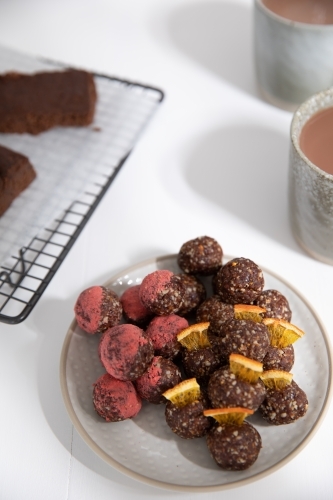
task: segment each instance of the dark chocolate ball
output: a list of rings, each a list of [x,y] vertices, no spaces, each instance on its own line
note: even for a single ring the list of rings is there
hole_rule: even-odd
[[[262,444],[261,438],[259,433],[252,425],[244,421],[242,425],[226,424],[215,424],[208,433],[206,437],[207,446],[215,462],[224,470],[233,471],[244,470],[250,467],[257,460]]]
[[[222,302],[218,296],[214,295],[204,301],[199,307],[196,314],[196,318],[197,322],[210,322],[209,330],[211,334],[219,335],[222,326],[226,321],[234,318],[234,309],[233,305]]]
[[[294,350],[293,345],[289,345],[283,348],[280,348],[272,346],[269,346],[268,350],[263,360],[263,367],[264,371],[271,370],[281,370],[289,372],[292,368],[294,363]]]
[[[228,262],[219,270],[214,279],[214,291],[220,296],[222,301],[231,304],[252,304],[263,290],[264,286],[264,278],[262,270],[252,260],[240,257],[242,258],[236,258]]]
[[[244,407],[256,411],[263,401],[266,395],[266,389],[264,385],[260,380],[255,383],[251,383],[238,379],[230,370],[228,366],[219,369],[212,374],[208,383],[207,393],[213,408],[234,407]]]
[[[204,436],[210,428],[212,424],[212,420],[204,415],[203,411],[208,408],[208,402],[203,396],[199,401],[195,401],[183,407],[178,407],[170,401],[167,402],[165,410],[165,417],[168,425],[175,434],[184,439],[190,439]]]
[[[182,304],[178,312],[179,315],[185,315],[192,311],[196,310],[199,305],[205,300],[206,296],[206,290],[203,284],[194,276],[184,273],[180,273],[175,275],[180,281],[182,285],[183,289],[183,299]]]
[[[264,419],[270,423],[276,425],[291,424],[301,417],[305,415],[308,407],[308,401],[305,392],[297,385],[295,381],[293,381],[282,390],[272,389],[267,389],[267,394],[265,399],[259,409]]]
[[[271,289],[262,291],[259,296],[255,299],[254,304],[266,309],[266,311],[263,315],[263,317],[269,317],[282,319],[289,322],[291,321],[292,313],[289,303],[287,299],[283,294],[276,290]]]
[[[215,239],[207,236],[202,236],[186,242],[182,245],[178,255],[178,264],[182,271],[188,274],[211,275],[216,273],[222,265],[222,260],[223,252],[221,247]]]
[[[220,349],[224,356],[228,358],[230,354],[237,353],[260,362],[262,362],[266,354],[270,344],[269,333],[267,327],[262,323],[258,323],[251,320],[240,320],[234,319],[225,323],[222,328],[220,336]]]
[[[188,378],[196,378],[199,382],[203,381],[204,382],[208,381],[209,376],[218,368],[221,366],[221,362],[219,358],[210,347],[209,347],[199,349],[190,351],[186,349],[183,351],[182,360],[184,369],[186,374]]]

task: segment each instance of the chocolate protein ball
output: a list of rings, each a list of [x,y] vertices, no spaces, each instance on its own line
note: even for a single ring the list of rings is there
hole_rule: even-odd
[[[204,396],[201,396],[200,400],[190,403],[180,408],[170,401],[167,402],[165,410],[165,417],[168,425],[175,434],[184,439],[189,439],[201,437],[205,435],[212,425],[212,420],[208,417],[204,416],[203,411],[208,409],[208,402]]]
[[[263,371],[274,370],[281,370],[289,372],[292,368],[294,363],[295,356],[294,355],[294,348],[292,344],[282,348],[275,347],[270,345],[266,354],[263,360]]]
[[[177,334],[189,326],[187,319],[175,314],[166,316],[157,316],[152,319],[146,330],[146,334],[152,343],[155,355],[160,355],[164,357],[172,359],[176,358],[183,348],[177,338]]]
[[[107,329],[120,323],[123,311],[121,303],[116,293],[109,289],[103,286],[93,286],[81,292],[74,307],[75,317],[78,324],[81,329],[90,334],[97,334],[106,331]]]
[[[210,326],[209,329],[210,333],[218,335],[222,326],[226,321],[234,318],[234,310],[233,305],[224,303],[217,295],[213,295],[213,296],[206,299],[199,307],[196,314],[196,322],[210,322]]]
[[[256,411],[263,401],[266,395],[266,390],[265,386],[260,380],[257,382],[252,384],[238,379],[235,374],[231,372],[228,366],[226,366],[219,369],[212,374],[208,383],[207,394],[213,408],[238,407],[247,408]]]
[[[259,296],[255,299],[254,304],[258,306],[262,307],[266,309],[266,311],[263,315],[263,317],[269,317],[282,319],[286,321],[290,322],[292,317],[292,312],[288,301],[284,295],[278,291],[273,289],[262,291]]]
[[[151,403],[156,404],[166,403],[166,400],[162,394],[169,389],[180,383],[182,379],[180,370],[171,360],[163,358],[162,356],[155,356],[153,359],[151,364],[148,368],[134,383],[138,393],[144,399]]]
[[[214,293],[220,296],[221,300],[224,302],[232,304],[252,304],[263,290],[264,286],[264,278],[262,270],[251,260],[242,257],[240,258],[236,258],[226,263],[218,272],[214,278],[213,287],[214,285]]]
[[[241,425],[229,424],[215,424],[207,434],[206,439],[207,445],[212,457],[219,466],[224,470],[233,471],[244,470],[250,467],[257,460],[262,444],[261,438],[259,433],[252,425],[244,421]]]
[[[178,312],[179,315],[185,315],[194,310],[205,300],[206,296],[206,290],[203,284],[194,276],[184,273],[180,273],[175,275],[180,281],[183,287],[183,299],[182,304]]]
[[[251,320],[242,320],[232,319],[223,324],[220,336],[219,345],[221,354],[228,358],[230,354],[235,353],[239,354],[257,361],[262,362],[267,352],[270,342],[268,328],[262,323],[258,323]]]
[[[218,369],[221,365],[221,360],[213,350],[211,347],[201,348],[202,349],[192,350],[184,349],[182,355],[182,361],[185,372],[188,378],[196,378],[200,385],[203,383],[207,383],[209,378],[212,373]]]
[[[182,305],[183,297],[183,288],[179,279],[171,271],[165,270],[157,270],[147,275],[142,281],[139,292],[139,296],[142,303],[148,310],[157,315],[168,315],[177,313]]]
[[[305,392],[297,385],[295,381],[291,381],[291,383],[281,390],[273,389],[267,389],[267,394],[265,399],[259,408],[262,415],[265,420],[272,424],[277,425],[289,424],[294,422],[301,417],[305,415],[308,407],[308,401]]]
[[[99,349],[99,353],[100,359],[106,371],[115,378],[122,380],[135,380],[143,374],[149,366],[152,361],[154,354],[154,349],[152,343],[144,331],[140,328],[131,324],[121,324],[109,329],[103,335],[100,340]]]
[[[142,303],[139,296],[140,285],[135,285],[130,287],[124,291],[120,298],[121,303],[123,308],[123,313],[126,320],[131,323],[135,324],[139,326],[144,325],[152,318],[152,314]]]
[[[138,395],[132,382],[119,380],[106,373],[103,375],[95,382],[93,390],[93,404],[97,413],[108,422],[116,422],[135,417],[141,409],[142,404],[140,396]]]
[[[186,242],[182,245],[178,255],[178,264],[182,271],[188,274],[211,275],[216,273],[222,265],[222,260],[223,252],[221,247],[215,239],[207,236],[202,236]]]

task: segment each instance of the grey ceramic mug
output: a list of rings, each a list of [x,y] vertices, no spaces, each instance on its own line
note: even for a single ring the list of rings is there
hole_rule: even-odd
[[[306,157],[300,148],[299,141],[302,129],[306,122],[316,113],[324,109],[333,107],[333,87],[316,94],[302,104],[294,114],[291,125],[291,141],[289,163],[289,209],[291,225],[294,236],[304,250],[317,260],[333,265],[333,175],[327,173],[316,166]]]
[[[254,49],[256,74],[259,93],[267,101],[279,107],[293,112],[305,100],[315,93],[333,85],[333,25],[319,25],[309,24],[292,21],[275,14],[266,7],[261,0],[254,0]]]

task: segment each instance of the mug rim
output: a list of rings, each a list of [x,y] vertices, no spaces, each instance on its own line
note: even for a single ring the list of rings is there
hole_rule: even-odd
[[[317,113],[329,108],[333,108],[333,86],[328,88],[314,94],[298,106],[293,115],[290,127],[290,136],[292,144],[303,161],[318,174],[330,181],[333,182],[333,175],[325,171],[313,163],[302,151],[299,144],[299,138],[304,125]],[[301,126],[300,123],[306,114],[308,116]],[[331,96],[331,99],[325,102],[325,97]],[[316,111],[310,111],[312,106],[313,107],[317,108]],[[299,127],[299,131],[295,130]]]
[[[260,9],[267,15],[273,19],[282,23],[288,26],[300,29],[318,31],[324,30],[326,31],[333,30],[333,23],[329,24],[318,24],[308,23],[297,21],[291,20],[277,14],[264,5],[263,0],[255,0],[255,5]]]

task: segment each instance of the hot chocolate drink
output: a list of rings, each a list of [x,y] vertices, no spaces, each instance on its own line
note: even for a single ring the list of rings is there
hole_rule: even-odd
[[[329,107],[313,115],[305,124],[301,132],[299,142],[300,148],[308,159],[318,167],[333,176],[333,107]]]
[[[332,0],[262,0],[262,3],[271,11],[280,16],[293,21],[310,24],[333,24],[333,4]]]

